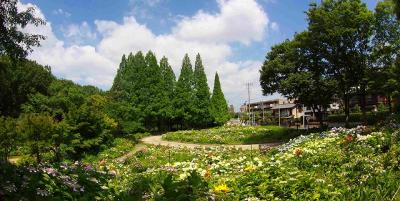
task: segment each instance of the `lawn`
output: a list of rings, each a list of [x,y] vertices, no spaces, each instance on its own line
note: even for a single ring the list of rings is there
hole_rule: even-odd
[[[195,130],[190,130],[171,132],[167,133],[162,136],[162,139],[170,141],[188,142],[192,143],[205,144],[252,144],[274,142],[285,142],[302,134],[308,133],[305,131],[276,126],[223,126],[209,129]]]

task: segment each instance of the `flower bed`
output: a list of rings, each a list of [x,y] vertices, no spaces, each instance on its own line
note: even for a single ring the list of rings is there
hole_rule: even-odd
[[[81,199],[83,195],[88,200],[249,200],[391,200],[399,186],[400,172],[400,152],[399,131],[389,132],[366,132],[362,126],[354,129],[334,129],[328,132],[318,133],[298,137],[266,153],[262,153],[256,150],[240,150],[225,148],[189,149],[158,146],[149,146],[137,152],[123,162],[119,162],[114,154],[104,154],[104,159],[90,160],[91,164],[74,163],[62,166],[41,166],[36,168],[18,169],[16,178],[24,178],[19,180],[1,176],[0,198],[11,199],[25,198],[37,200]],[[117,148],[103,153],[118,153]],[[3,175],[16,174],[10,170]]]
[[[303,134],[307,131],[304,131],[275,126],[256,126],[258,127],[250,126],[224,126],[215,128],[199,130],[191,130],[171,132],[164,134],[162,138],[166,140],[172,141],[187,142],[205,144],[252,144],[257,143],[280,142],[287,141],[292,138],[299,136],[301,134]]]
[[[400,173],[399,169],[400,153],[398,134],[375,132],[366,135],[361,127],[355,129],[336,129],[329,132],[319,133],[300,137],[266,154],[262,154],[257,151],[244,151],[224,148],[218,149],[198,149],[191,151],[184,149],[168,149],[164,147],[151,147],[145,151],[137,154],[125,168],[130,170],[131,176],[126,175],[117,180],[126,188],[119,191],[126,197],[132,196],[138,199],[151,200],[155,199],[176,200],[186,200],[196,198],[203,198],[213,200],[334,200],[391,200],[399,186]]]

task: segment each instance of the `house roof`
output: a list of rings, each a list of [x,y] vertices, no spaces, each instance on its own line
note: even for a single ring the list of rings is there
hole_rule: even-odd
[[[272,110],[281,109],[288,109],[293,108],[297,105],[296,104],[290,103],[286,104],[282,104],[276,105],[272,107]]]

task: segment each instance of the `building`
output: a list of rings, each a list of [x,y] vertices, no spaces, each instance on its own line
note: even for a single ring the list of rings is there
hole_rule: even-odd
[[[280,98],[282,99],[276,99],[256,102],[248,104],[243,104],[240,108],[241,113],[248,113],[249,109],[252,114],[259,112],[262,114],[262,118],[264,119],[264,113],[270,113],[276,120],[278,125],[285,124],[290,125],[295,119],[299,119],[303,117],[307,117],[307,119],[312,119],[316,117],[310,107],[304,107],[303,105],[297,104],[291,100]]]
[[[378,95],[366,95],[365,100],[365,106],[367,110],[372,111],[376,111],[379,104],[389,105],[388,104],[389,101],[388,101],[387,97]],[[350,98],[349,105],[350,108],[354,108],[358,105],[359,106],[361,106],[360,96],[354,96]]]
[[[256,102],[252,103],[249,104],[245,103],[240,107],[240,112],[244,113],[248,112],[249,109],[249,107],[251,112],[258,111],[266,111],[271,110],[272,107],[278,104],[283,104],[288,103],[290,102],[286,99],[272,99],[274,100],[269,100]]]

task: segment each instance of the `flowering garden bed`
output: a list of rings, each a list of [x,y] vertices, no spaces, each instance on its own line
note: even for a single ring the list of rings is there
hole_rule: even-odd
[[[267,153],[262,153],[256,150],[239,150],[226,148],[198,149],[192,150],[181,148],[171,148],[159,146],[150,146],[134,154],[122,163],[115,160],[116,156],[91,159],[89,164],[69,164],[66,169],[61,167],[39,167],[34,175],[40,175],[40,181],[26,187],[21,182],[14,185],[11,181],[2,184],[1,191],[7,194],[11,192],[27,198],[42,199],[47,200],[58,199],[65,194],[65,199],[74,198],[85,195],[87,199],[116,200],[391,200],[399,186],[400,172],[400,150],[399,131],[366,133],[363,127],[352,129],[334,129],[328,132],[318,133],[298,137],[279,147],[274,149]],[[20,174],[20,178],[27,178],[32,179],[31,173]],[[65,176],[69,176],[73,182],[68,182]],[[4,185],[9,186],[5,191]],[[112,153],[119,153],[118,149]]]
[[[284,142],[303,134],[307,132],[305,131],[276,126],[224,126],[215,128],[198,130],[190,130],[171,132],[164,134],[162,138],[165,140],[183,142],[187,142],[203,144],[252,144],[274,142]]]

